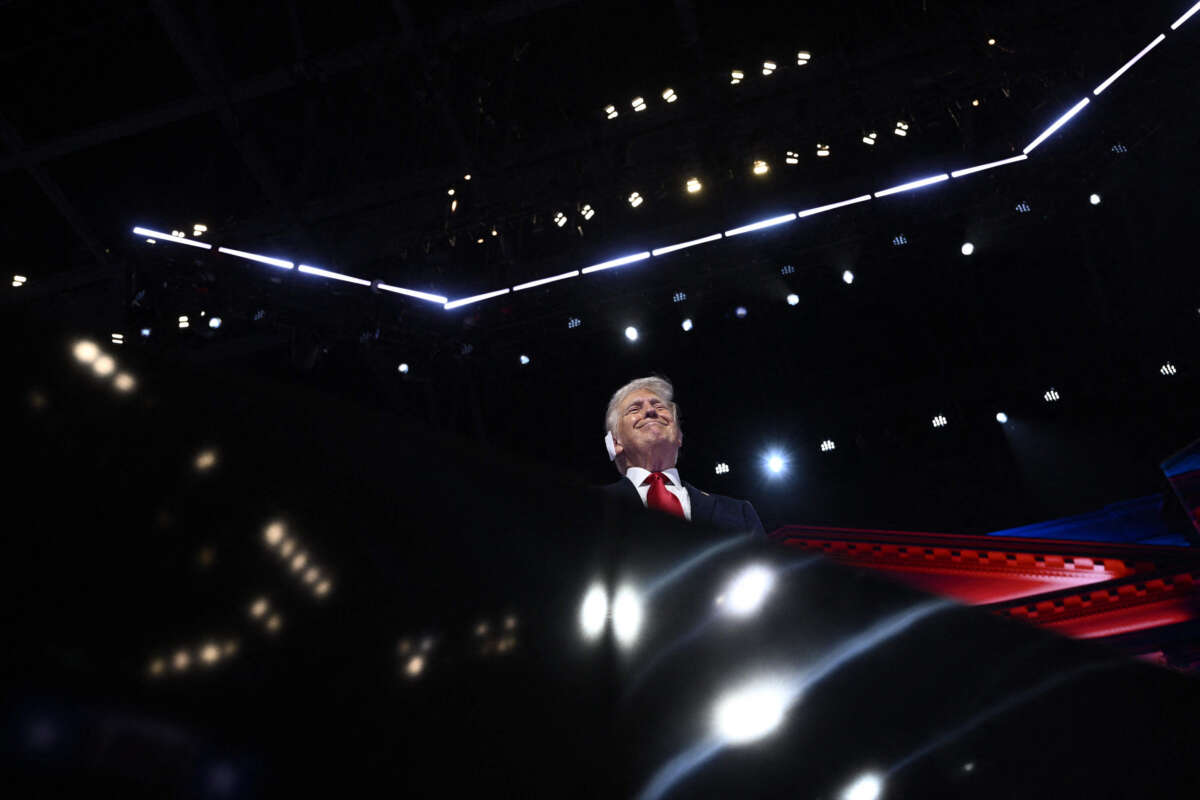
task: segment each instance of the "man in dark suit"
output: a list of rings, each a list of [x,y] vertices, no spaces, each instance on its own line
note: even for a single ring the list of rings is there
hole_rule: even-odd
[[[606,441],[611,459],[623,477],[617,482],[604,487],[605,495],[614,503],[626,508],[648,508],[721,530],[755,534],[765,538],[764,528],[753,506],[747,501],[706,493],[681,480],[676,463],[682,439],[677,405],[673,401],[673,387],[665,378],[647,377],[631,381],[616,391],[610,400],[606,413]]]

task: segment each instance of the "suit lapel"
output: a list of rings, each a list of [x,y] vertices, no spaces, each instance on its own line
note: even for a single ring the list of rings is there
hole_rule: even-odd
[[[707,525],[711,525],[716,503],[712,496],[700,491],[687,482],[682,482],[688,493],[691,504],[692,521]]]

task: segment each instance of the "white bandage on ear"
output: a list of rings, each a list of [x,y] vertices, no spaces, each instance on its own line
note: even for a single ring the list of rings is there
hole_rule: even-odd
[[[615,461],[617,454],[615,448],[615,443],[611,430],[605,433],[605,443],[610,461]]]

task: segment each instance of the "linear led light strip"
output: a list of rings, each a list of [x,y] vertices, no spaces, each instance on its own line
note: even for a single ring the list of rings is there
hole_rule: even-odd
[[[773,217],[719,233],[626,256],[557,275],[531,281],[507,288],[450,301],[442,296],[370,281],[306,265],[300,265],[299,272],[366,286],[374,286],[382,290],[442,304],[448,310],[536,287],[665,255],[672,252],[771,227],[840,208],[916,189],[1026,160],[1029,154],[1072,119],[1089,104],[1090,98],[1084,97],[1027,145],[1019,155],[909,182],[846,200]],[[1135,64],[1166,38],[1166,34],[1159,34],[1156,38],[1094,89],[1092,95],[1099,96]],[[154,239],[212,250],[212,245],[136,226],[133,233]],[[222,247],[219,252],[287,269],[293,268],[293,262]],[[1169,26],[1172,31],[1176,30],[1200,10],[1199,1]]]

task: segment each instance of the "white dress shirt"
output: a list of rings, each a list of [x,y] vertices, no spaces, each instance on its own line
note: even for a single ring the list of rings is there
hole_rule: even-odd
[[[677,468],[672,468],[661,471],[667,480],[663,481],[665,488],[679,499],[686,519],[691,522],[692,513],[689,495],[687,489],[683,486]],[[643,506],[647,507],[648,499],[649,484],[642,485],[652,473],[642,468],[630,466],[626,469],[625,477],[631,481],[639,493]]]

